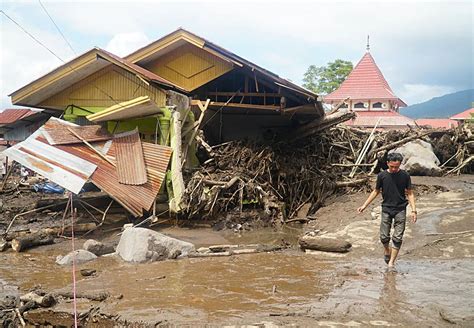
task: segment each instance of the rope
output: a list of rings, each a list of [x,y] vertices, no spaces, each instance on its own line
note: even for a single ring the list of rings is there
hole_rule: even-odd
[[[74,220],[76,212],[74,212],[73,205],[72,193],[70,193],[69,196],[70,200],[71,220],[71,234],[73,261],[72,269],[73,285],[73,296],[74,318],[74,327],[76,328],[78,327],[77,316],[77,312],[76,291],[76,257],[75,253],[74,234]]]

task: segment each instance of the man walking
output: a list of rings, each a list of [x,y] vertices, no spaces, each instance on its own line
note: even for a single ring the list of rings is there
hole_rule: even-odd
[[[380,239],[384,247],[384,258],[390,269],[394,266],[398,254],[402,243],[406,220],[406,207],[409,202],[410,205],[412,222],[415,223],[417,219],[417,215],[414,194],[412,188],[410,175],[406,171],[399,169],[403,159],[402,155],[398,153],[390,153],[387,157],[388,170],[380,172],[377,177],[375,189],[371,193],[363,205],[356,210],[361,214],[367,207],[378,195],[382,190],[382,198],[383,196],[380,230]],[[390,247],[390,232],[393,221],[392,247]]]

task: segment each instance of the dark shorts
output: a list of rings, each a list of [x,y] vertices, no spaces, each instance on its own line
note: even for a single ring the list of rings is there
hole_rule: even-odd
[[[406,210],[401,211],[396,213],[389,213],[382,211],[381,217],[380,232],[380,238],[381,242],[385,245],[389,244],[390,240],[390,231],[393,223],[392,247],[398,250],[401,246],[405,229],[406,219]]]

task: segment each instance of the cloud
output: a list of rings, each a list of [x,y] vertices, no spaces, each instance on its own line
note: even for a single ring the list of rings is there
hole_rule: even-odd
[[[437,97],[457,91],[452,87],[448,86],[436,85],[414,84],[405,84],[399,93],[399,97],[403,100],[409,105],[411,105],[429,100],[435,97]]]
[[[0,100],[2,108],[8,107],[12,107],[10,98],[7,95],[13,92],[54,69],[63,63],[47,50],[39,44],[34,41],[10,21],[2,19],[1,43],[0,70]],[[37,28],[28,22],[21,21],[21,17],[13,17],[18,22],[52,51],[65,61],[71,60],[74,56],[61,37],[41,28]]]
[[[357,62],[365,52],[366,34],[370,34],[372,53],[395,93],[408,96],[407,101],[420,102],[424,96],[417,96],[408,85],[444,86],[458,90],[474,87],[471,73],[473,64],[472,7],[471,1],[303,1],[283,2],[278,0],[271,3],[261,1],[245,2],[252,5],[252,12],[239,1],[196,1],[84,2],[43,2],[70,42],[81,52],[96,46],[102,47],[120,55],[128,54],[137,48],[168,33],[181,26],[235,53],[296,82],[300,82],[307,67],[312,64],[320,66],[338,58]],[[2,80],[30,82],[33,78],[26,80],[23,75],[37,77],[37,73],[59,65],[53,56],[41,52],[34,41],[8,36],[12,30],[10,22],[2,20],[2,35],[8,41],[2,41],[2,72]],[[58,52],[67,53],[67,47],[36,2],[7,3],[4,11],[14,13],[21,22],[29,22],[28,28],[54,40]],[[18,53],[18,57],[10,56],[6,62],[4,52]],[[11,69],[9,65],[21,66],[20,73]],[[29,44],[29,52],[22,50],[22,43]],[[6,97],[2,86],[1,98]]]
[[[119,56],[125,56],[142,47],[146,45],[151,42],[149,38],[144,34],[140,32],[136,32],[132,33],[121,33],[114,36],[108,43],[105,48],[108,51]]]

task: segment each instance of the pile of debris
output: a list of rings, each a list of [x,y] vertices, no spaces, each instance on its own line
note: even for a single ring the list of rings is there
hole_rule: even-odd
[[[106,193],[135,217],[139,217],[152,208],[163,182],[171,155],[171,147],[148,143],[142,143],[137,129],[117,135],[111,135],[99,125],[79,126],[56,118],[52,118],[27,139],[6,150],[5,154],[15,161],[38,173],[75,194],[79,194],[85,183],[89,180],[101,190]]]
[[[186,209],[188,217],[207,218],[216,218],[227,212],[235,220],[246,220],[250,217],[267,219],[268,223],[284,223],[310,220],[328,197],[337,192],[346,192],[345,187],[370,188],[368,183],[375,173],[386,168],[386,156],[391,151],[403,151],[402,146],[415,142],[424,142],[433,147],[434,154],[438,156],[439,171],[420,171],[425,174],[462,173],[470,173],[474,170],[473,153],[474,138],[470,129],[432,130],[420,129],[381,131],[375,129],[367,131],[343,125],[339,125],[313,135],[290,142],[283,141],[267,145],[246,141],[233,141],[211,147],[203,139],[198,140],[207,155],[200,168],[189,175],[185,196]],[[406,153],[404,164],[411,157]],[[416,175],[420,170],[410,172]]]

